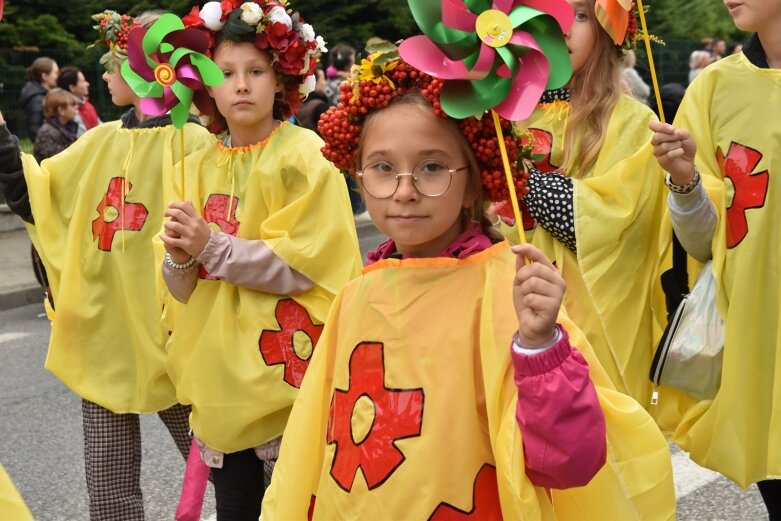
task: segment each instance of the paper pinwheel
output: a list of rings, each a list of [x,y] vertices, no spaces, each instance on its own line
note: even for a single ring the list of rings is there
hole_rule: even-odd
[[[208,50],[208,38],[203,32],[193,29],[185,29],[182,21],[175,15],[168,13],[163,15],[148,29],[135,29],[128,34],[128,60],[122,64],[121,74],[131,88],[141,99],[140,108],[143,113],[150,116],[160,116],[170,111],[173,124],[178,128],[182,128],[189,118],[190,107],[193,102],[202,114],[213,115],[213,105],[205,88],[221,84],[224,78],[221,70],[205,54]]]
[[[481,114],[492,109],[505,119],[516,121],[524,119],[530,115],[544,90],[561,87],[568,81],[572,72],[568,50],[563,36],[569,29],[574,19],[573,8],[564,0],[408,0],[411,11],[424,36],[411,37],[401,44],[400,53],[403,59],[415,67],[435,77],[446,80],[441,95],[441,107],[450,116],[461,119]]]

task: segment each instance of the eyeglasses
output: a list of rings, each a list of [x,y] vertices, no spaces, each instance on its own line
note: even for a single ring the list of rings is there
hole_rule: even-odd
[[[374,198],[383,199],[393,196],[397,190],[402,176],[410,176],[414,187],[421,195],[429,197],[436,197],[444,195],[449,189],[452,181],[452,175],[458,171],[468,170],[468,166],[452,169],[448,165],[436,160],[425,160],[416,166],[412,173],[399,173],[391,163],[380,161],[370,164],[355,174],[360,178],[364,190]]]

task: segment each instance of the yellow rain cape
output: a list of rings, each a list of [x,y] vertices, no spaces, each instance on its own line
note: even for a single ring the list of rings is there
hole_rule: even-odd
[[[569,107],[567,103],[557,101],[551,104],[540,105],[525,123],[534,136],[535,152],[546,157],[537,163],[540,170],[547,171],[563,167],[564,173],[574,178],[574,209],[577,256],[538,225],[531,241],[555,261],[567,283],[565,306],[569,315],[587,337],[603,367],[618,390],[627,393],[645,407],[649,407],[652,387],[648,375],[656,344],[663,328],[666,313],[659,280],[662,262],[668,251],[671,229],[666,217],[666,189],[663,183],[663,173],[652,154],[648,122],[656,118],[648,108],[623,95],[613,110],[595,167],[584,177],[563,163],[563,142]]]
[[[25,503],[2,466],[0,464],[0,519],[18,521],[32,521],[33,518]]]
[[[28,225],[27,229],[46,267],[56,307],[46,367],[78,395],[115,412],[156,412],[175,404],[174,388],[164,370],[164,348],[168,335],[160,321],[162,305],[156,294],[160,268],[154,258],[152,239],[160,231],[170,192],[172,169],[180,155],[178,130],[171,125],[151,128],[122,129],[120,121],[100,125],[83,136],[63,152],[38,164],[26,153],[22,157],[35,225]],[[213,141],[213,137],[202,127],[188,122],[184,128],[186,154]]]
[[[188,178],[184,200],[192,201],[212,227],[243,239],[263,240],[280,259],[315,283],[314,288],[296,297],[274,295],[237,286],[214,278],[202,268],[196,288],[178,317],[169,345],[167,368],[176,385],[179,402],[193,405],[191,424],[195,435],[210,447],[228,453],[258,446],[281,435],[327,313],[338,290],[360,273],[361,260],[346,187],[340,173],[319,154],[323,142],[312,132],[283,122],[265,142],[246,148],[213,147],[187,159]]]
[[[781,185],[776,178],[781,172],[781,70],[756,68],[742,53],[722,60],[706,69],[690,87],[679,110],[675,125],[691,132],[698,145],[696,163],[707,186],[715,184],[721,189],[709,189],[720,218],[713,242],[713,269],[719,286],[718,305],[726,326],[721,387],[715,399],[698,403],[686,412],[675,433],[675,440],[699,464],[720,472],[743,487],[762,479],[781,479],[781,293],[781,276],[777,265],[781,256]]]
[[[304,520],[312,503],[314,519],[445,519],[461,510],[476,519],[673,519],[675,504],[670,458],[666,442],[648,414],[634,400],[614,389],[582,333],[562,314],[560,320],[588,362],[607,423],[608,462],[586,487],[551,491],[533,486],[525,474],[523,444],[515,415],[518,390],[513,380],[510,340],[518,324],[511,294],[516,260],[506,241],[463,260],[453,258],[382,260],[366,268],[364,276],[348,285],[337,297],[283,437],[281,454],[263,504],[263,521]]]

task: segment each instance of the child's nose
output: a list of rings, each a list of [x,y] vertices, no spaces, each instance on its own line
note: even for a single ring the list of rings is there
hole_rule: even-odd
[[[416,200],[419,196],[417,190],[414,185],[412,176],[408,175],[402,175],[404,176],[399,176],[397,189],[394,195],[395,199],[399,201]]]

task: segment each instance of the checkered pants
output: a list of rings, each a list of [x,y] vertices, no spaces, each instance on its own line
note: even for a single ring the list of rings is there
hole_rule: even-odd
[[[90,401],[82,400],[86,480],[89,497],[90,519],[94,521],[140,521],[144,519],[143,501],[140,483],[141,463],[141,439],[139,418],[137,414],[116,414]],[[186,461],[190,446],[189,421],[190,407],[177,404],[168,409],[158,412],[159,416],[169,431],[177,447]]]

